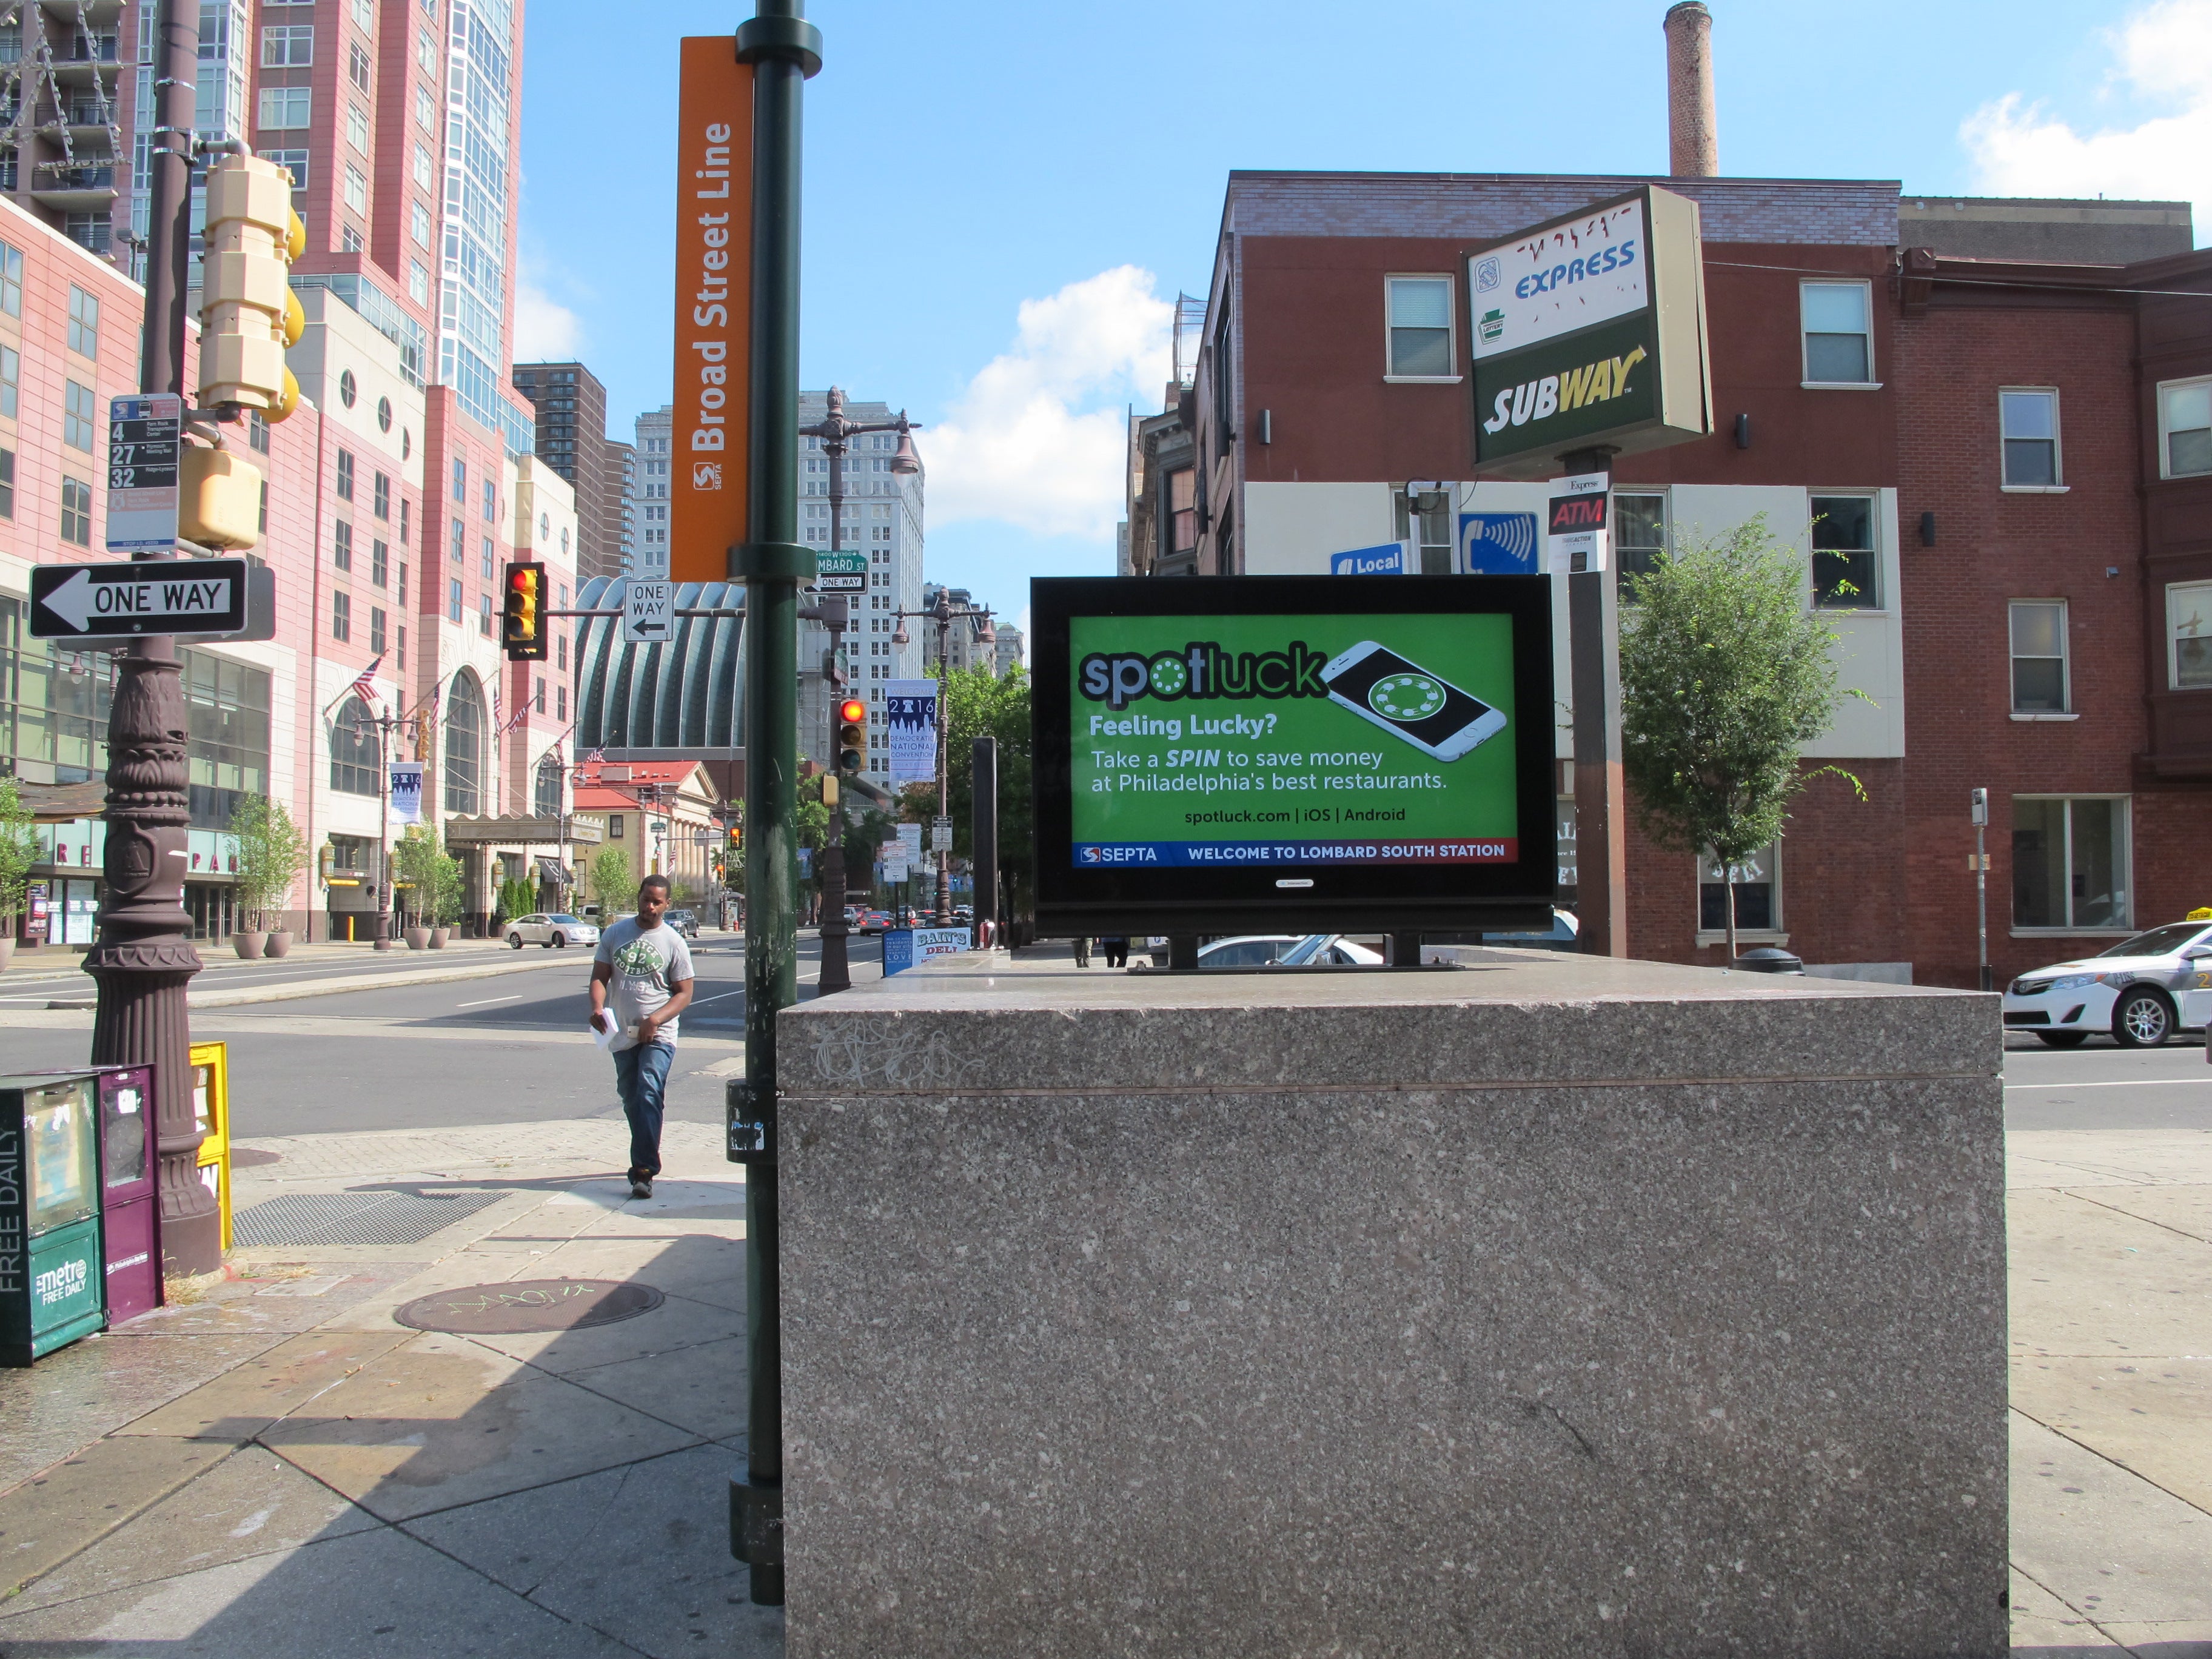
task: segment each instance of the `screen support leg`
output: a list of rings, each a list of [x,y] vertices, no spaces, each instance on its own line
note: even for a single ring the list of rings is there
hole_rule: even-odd
[[[1420,965],[1420,935],[1416,933],[1394,933],[1387,936],[1387,952],[1389,965],[1395,968],[1417,967]]]
[[[1169,936],[1169,967],[1170,970],[1198,969],[1199,935],[1178,933]]]

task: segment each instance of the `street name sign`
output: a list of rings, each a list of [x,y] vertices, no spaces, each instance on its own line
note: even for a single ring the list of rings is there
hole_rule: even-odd
[[[249,566],[242,557],[136,562],[94,565],[40,565],[31,571],[32,635],[65,641],[90,637],[125,638],[146,635],[200,635],[239,634],[248,628]]]
[[[178,539],[183,399],[179,394],[167,393],[111,398],[106,546],[111,552],[160,551],[175,548]]]
[[[629,644],[659,644],[672,638],[673,618],[673,585],[670,580],[630,578],[625,582],[623,592],[623,639]]]
[[[1477,468],[1484,477],[1545,477],[1561,453],[1592,446],[1639,452],[1701,437],[1713,431],[1699,212],[1689,198],[1655,186],[1645,186],[1476,251],[1468,264]]]
[[[859,592],[866,590],[867,556],[864,550],[843,550],[817,555],[817,574],[815,583],[817,591],[823,592]]]

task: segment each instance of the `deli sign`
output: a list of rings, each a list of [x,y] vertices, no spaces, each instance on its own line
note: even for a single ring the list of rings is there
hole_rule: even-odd
[[[1487,477],[1547,477],[1565,451],[1601,445],[1631,453],[1705,436],[1713,429],[1698,210],[1692,200],[1646,185],[1627,195],[1538,227],[1471,255],[1468,267],[1478,471]]]

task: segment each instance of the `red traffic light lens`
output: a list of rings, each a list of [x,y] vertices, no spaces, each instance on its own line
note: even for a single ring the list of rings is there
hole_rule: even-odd
[[[866,718],[866,704],[860,700],[850,699],[840,703],[839,718],[842,723],[856,724],[864,722]]]

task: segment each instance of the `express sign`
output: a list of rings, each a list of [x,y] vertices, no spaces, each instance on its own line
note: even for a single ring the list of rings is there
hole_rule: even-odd
[[[1540,227],[1472,255],[1469,264],[1478,469],[1487,477],[1544,477],[1566,450],[1601,445],[1625,451],[1653,448],[1704,435],[1712,430],[1698,210],[1687,198],[1648,185],[1627,197]]]

